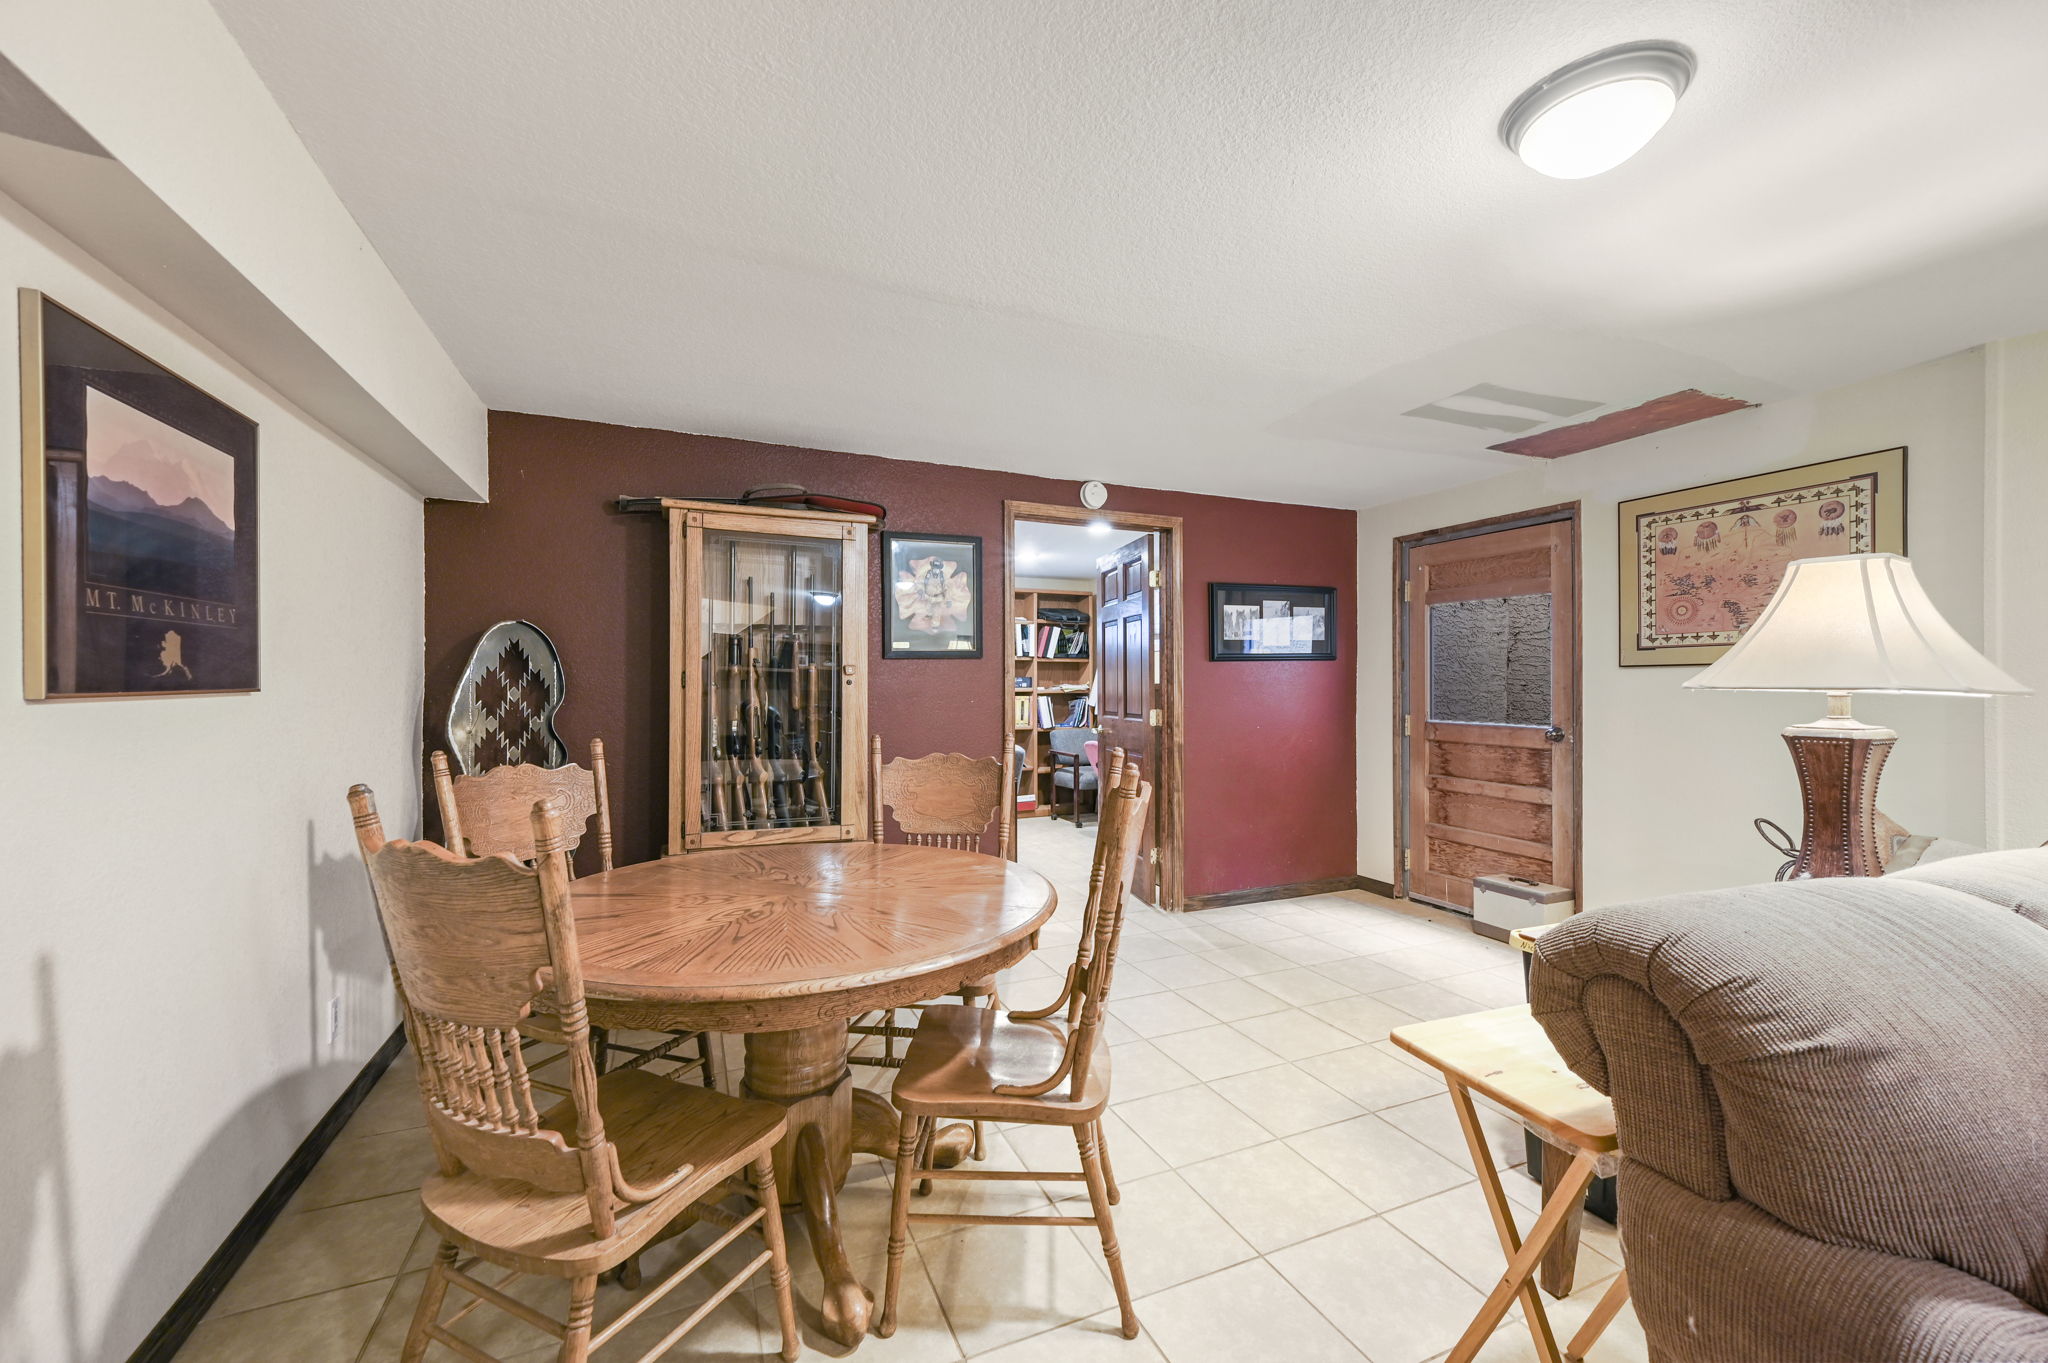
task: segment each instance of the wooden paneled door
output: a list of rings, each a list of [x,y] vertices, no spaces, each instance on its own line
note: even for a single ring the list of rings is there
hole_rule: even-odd
[[[1470,910],[1473,877],[1500,873],[1578,889],[1578,773],[1579,651],[1575,507],[1556,519],[1495,530],[1409,538],[1397,547],[1402,567],[1401,677],[1402,880],[1407,895],[1446,906]]]
[[[1154,537],[1147,533],[1100,559],[1097,572],[1098,668],[1098,725],[1104,750],[1118,746],[1138,762],[1147,781],[1153,779],[1160,721],[1157,579],[1154,570]],[[1145,823],[1131,892],[1146,903],[1158,903],[1156,805]]]

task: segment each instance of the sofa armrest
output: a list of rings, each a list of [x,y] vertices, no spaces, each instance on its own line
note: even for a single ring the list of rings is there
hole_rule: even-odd
[[[1538,943],[1529,988],[1531,1010],[1571,1069],[1596,1089],[1613,1097],[1619,1142],[1630,1160],[1651,1166],[1702,1198],[1733,1197],[1725,1146],[1724,1119],[1712,1082],[1680,1023],[1653,990],[1654,934],[1646,942],[1630,920],[1611,915],[1584,915],[1544,934]]]
[[[2048,1316],[1988,1282],[1941,1263],[1822,1242],[1800,1234],[1744,1200],[1705,1200],[1640,1163],[1625,1162],[1620,1176],[1627,1265],[1635,1308],[1658,1363],[1959,1363],[2041,1363],[2048,1358]]]

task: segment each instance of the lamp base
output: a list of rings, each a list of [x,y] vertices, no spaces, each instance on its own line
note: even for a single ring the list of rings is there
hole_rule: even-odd
[[[1886,859],[1880,843],[1880,821],[1875,798],[1881,770],[1897,737],[1893,731],[1875,726],[1814,724],[1793,726],[1783,732],[1800,780],[1804,826],[1802,842],[1788,879],[1882,875]]]

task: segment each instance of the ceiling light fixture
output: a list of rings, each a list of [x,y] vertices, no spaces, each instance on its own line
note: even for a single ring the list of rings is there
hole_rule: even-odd
[[[1092,535],[1103,536],[1109,534],[1113,528],[1112,524],[1106,519],[1097,518],[1087,522],[1087,528]]]
[[[1697,69],[1692,50],[1674,42],[1646,41],[1607,48],[1564,66],[1530,88],[1511,104],[1498,126],[1502,142],[1528,166],[1555,179],[1585,178],[1612,169],[1636,153],[1664,126]]]

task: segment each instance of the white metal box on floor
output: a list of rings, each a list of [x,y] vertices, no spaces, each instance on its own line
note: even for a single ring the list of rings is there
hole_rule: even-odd
[[[1475,927],[1486,935],[1505,941],[1511,929],[1561,921],[1571,916],[1575,906],[1573,892],[1566,888],[1515,876],[1493,875],[1473,877],[1473,914]]]

